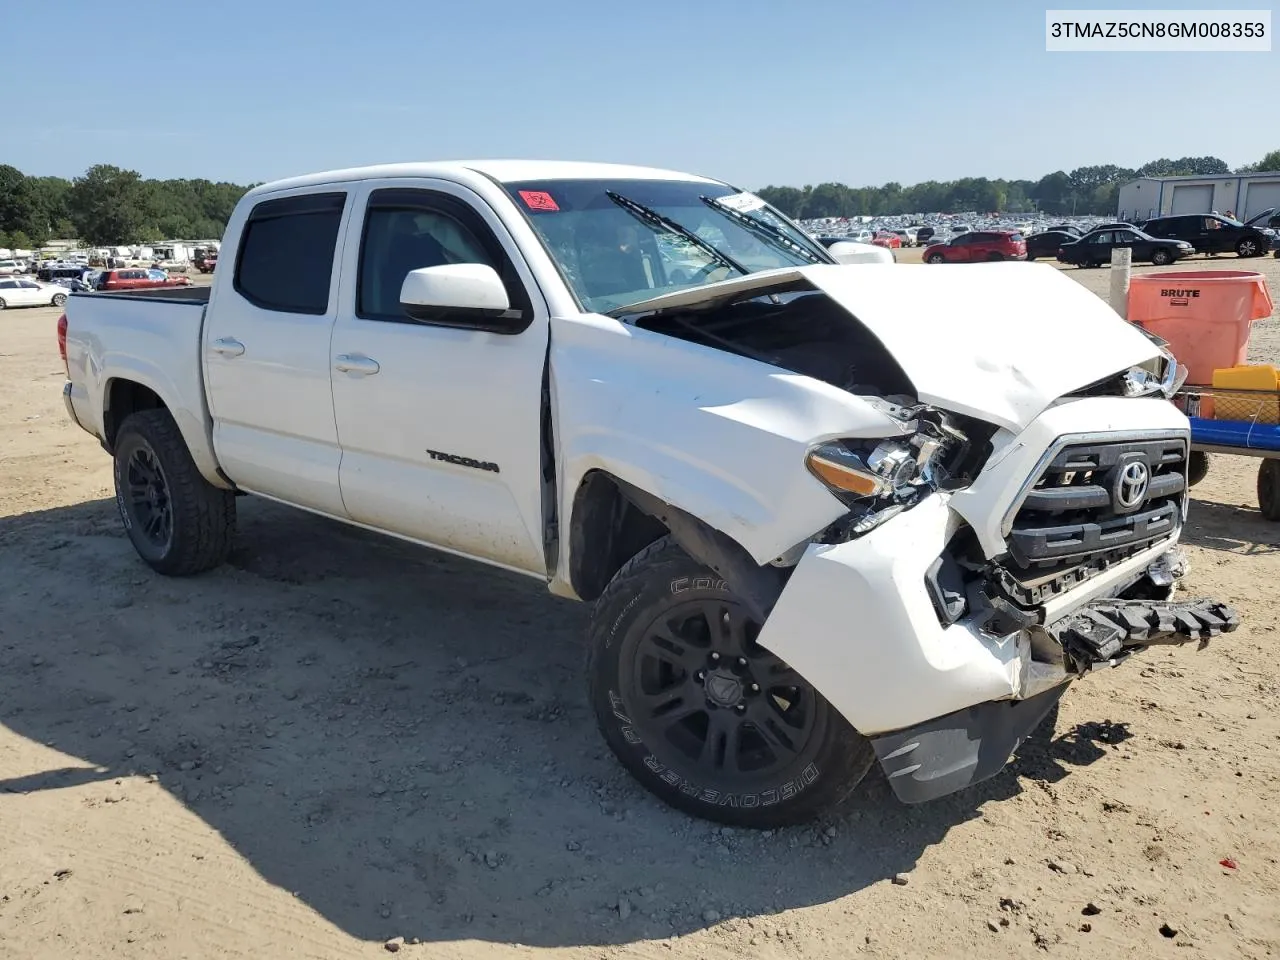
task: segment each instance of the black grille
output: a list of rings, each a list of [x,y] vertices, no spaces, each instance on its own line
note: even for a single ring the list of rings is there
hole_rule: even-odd
[[[1088,576],[1139,551],[1174,532],[1181,523],[1186,474],[1187,442],[1185,436],[1152,440],[1081,443],[1065,446],[1044,470],[1014,516],[1008,538],[1010,571],[1027,586],[1063,576],[1078,569]],[[1139,483],[1145,476],[1145,485],[1139,494]]]

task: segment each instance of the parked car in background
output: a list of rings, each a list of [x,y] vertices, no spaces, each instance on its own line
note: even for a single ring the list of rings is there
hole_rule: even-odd
[[[1062,232],[1069,233],[1077,237],[1081,236],[1086,232],[1080,228],[1077,224],[1065,223],[1054,225],[1049,227],[1047,232]]]
[[[104,270],[98,277],[94,288],[100,291],[137,290],[190,286],[193,281],[188,277],[171,277],[162,270],[143,268]]]
[[[876,232],[873,236],[872,240],[872,244],[888,249],[900,249],[903,245],[901,237],[896,232],[885,230]]]
[[[68,292],[66,288],[53,284],[22,278],[9,277],[0,279],[0,310],[13,307],[32,306],[62,306],[67,300]]]
[[[1041,257],[1056,257],[1059,248],[1064,244],[1073,242],[1079,239],[1080,234],[1053,229],[1026,237],[1027,254],[1026,258],[1033,261]]]
[[[956,235],[946,242],[930,244],[923,253],[923,261],[931,264],[1013,260],[1025,259],[1027,253],[1026,241],[1020,233],[1009,231],[970,231]]]
[[[69,263],[52,263],[41,266],[36,274],[38,280],[51,283],[64,279],[82,279],[85,274],[89,272],[91,268],[83,264]]]
[[[923,245],[929,242],[936,235],[936,229],[931,226],[923,226],[916,229],[916,241],[918,245]]]
[[[13,276],[20,275],[26,272],[27,266],[25,261],[18,259],[5,259],[0,261],[0,276]]]
[[[1277,233],[1271,229],[1254,225],[1265,212],[1246,224],[1217,214],[1201,214],[1158,217],[1146,221],[1137,227],[1152,237],[1186,241],[1194,247],[1196,252],[1213,254],[1232,252],[1243,258],[1264,255],[1272,246]]]
[[[1057,260],[1084,268],[1093,267],[1110,262],[1112,250],[1119,246],[1128,246],[1132,251],[1132,260],[1136,262],[1148,262],[1158,265],[1168,264],[1180,258],[1192,255],[1195,251],[1193,246],[1187,241],[1157,238],[1131,227],[1110,228],[1103,227],[1094,230],[1075,241],[1063,244],[1057,252]]]

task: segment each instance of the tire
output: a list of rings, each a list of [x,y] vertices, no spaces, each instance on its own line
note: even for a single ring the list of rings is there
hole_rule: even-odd
[[[1157,249],[1152,253],[1151,262],[1154,265],[1161,266],[1166,265],[1172,262],[1172,257],[1168,251],[1161,249]]]
[[[67,296],[64,294],[56,294],[52,297],[51,304],[55,307],[62,307],[67,302]]]
[[[162,408],[130,414],[119,429],[114,448],[114,476],[117,504],[125,529],[140,557],[157,572],[169,576],[189,576],[220,565],[228,555],[235,531],[235,500],[233,492],[214,487],[201,476],[170,413]]]
[[[1209,471],[1210,463],[1209,455],[1205,451],[1192,450],[1188,459],[1188,486],[1195,486],[1203,480]]]
[[[1280,460],[1268,458],[1261,461],[1258,472],[1257,481],[1257,494],[1261,513],[1268,521],[1280,521]]]
[[[940,254],[936,253],[928,256],[927,262],[931,264],[940,264],[945,262],[945,258]]]
[[[1242,258],[1258,256],[1262,254],[1262,246],[1255,238],[1245,237],[1238,241],[1235,248],[1237,255]]]
[[[870,745],[798,673],[753,641],[758,629],[725,581],[685,553],[670,537],[664,537],[637,554],[617,573],[595,605],[589,635],[588,670],[590,700],[602,735],[623,766],[647,789],[669,805],[695,816],[735,826],[765,828],[805,822],[843,801],[864,777],[875,758]],[[712,629],[723,624],[727,629],[713,641]]]
[[[997,252],[990,252],[986,259],[990,262],[999,262],[1005,259],[1001,253]]]
[[[3,298],[0,298],[0,310],[4,310],[5,309],[7,305]]]

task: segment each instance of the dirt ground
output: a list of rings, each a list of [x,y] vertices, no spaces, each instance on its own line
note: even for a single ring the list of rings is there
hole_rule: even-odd
[[[582,607],[548,597],[536,584],[262,502],[242,500],[239,542],[231,564],[197,579],[154,577],[125,540],[111,499],[110,459],[64,416],[52,309],[0,313],[0,958],[380,957],[389,938],[406,937],[401,954],[420,957],[758,957],[1268,957],[1280,952],[1280,675],[1274,655],[1280,621],[1280,526],[1260,519],[1253,487],[1257,461],[1217,455],[1191,509],[1189,592],[1235,602],[1246,625],[1204,650],[1158,650],[1075,686],[1065,699],[1053,740],[1026,745],[1010,770],[972,790],[919,808],[901,807],[877,775],[829,822],[764,834],[720,829],[661,807],[624,775],[598,738],[583,695]],[[1254,359],[1280,361],[1280,317],[1256,328]],[[1105,295],[1107,270],[1068,272]],[[1280,260],[1248,262],[1267,273],[1280,300]],[[1230,256],[1182,268],[1235,268]]]

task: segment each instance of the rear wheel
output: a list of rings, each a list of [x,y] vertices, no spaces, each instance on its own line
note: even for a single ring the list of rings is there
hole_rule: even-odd
[[[155,408],[130,415],[120,427],[114,450],[114,475],[117,504],[129,538],[142,559],[159,573],[174,576],[193,575],[221,564],[229,552],[235,528],[235,504],[233,492],[210,485],[198,471],[183,438],[168,410]]]
[[[1153,265],[1166,265],[1171,262],[1172,258],[1170,253],[1166,250],[1162,249],[1157,249],[1152,254],[1151,261]]]
[[[1239,257],[1244,258],[1258,256],[1261,252],[1261,244],[1254,238],[1247,237],[1241,239],[1236,245],[1236,251]]]
[[[53,307],[61,307],[66,304],[67,296],[64,294],[58,293],[53,296],[51,302]]]
[[[724,580],[687,555],[668,536],[649,546],[620,569],[596,604],[590,631],[589,665],[590,698],[601,732],[618,759],[645,787],[667,803],[693,815],[733,825],[762,828],[807,821],[843,800],[863,778],[875,757],[870,746],[800,674],[754,641],[760,628]]]
[[[1270,521],[1280,521],[1280,460],[1274,459],[1265,459],[1260,463],[1257,479],[1257,494],[1262,515]]]
[[[1,310],[5,309],[7,305],[4,299],[0,297],[0,310]]]
[[[927,258],[927,262],[931,264],[940,264],[945,262],[945,258],[940,253],[934,253]]]

